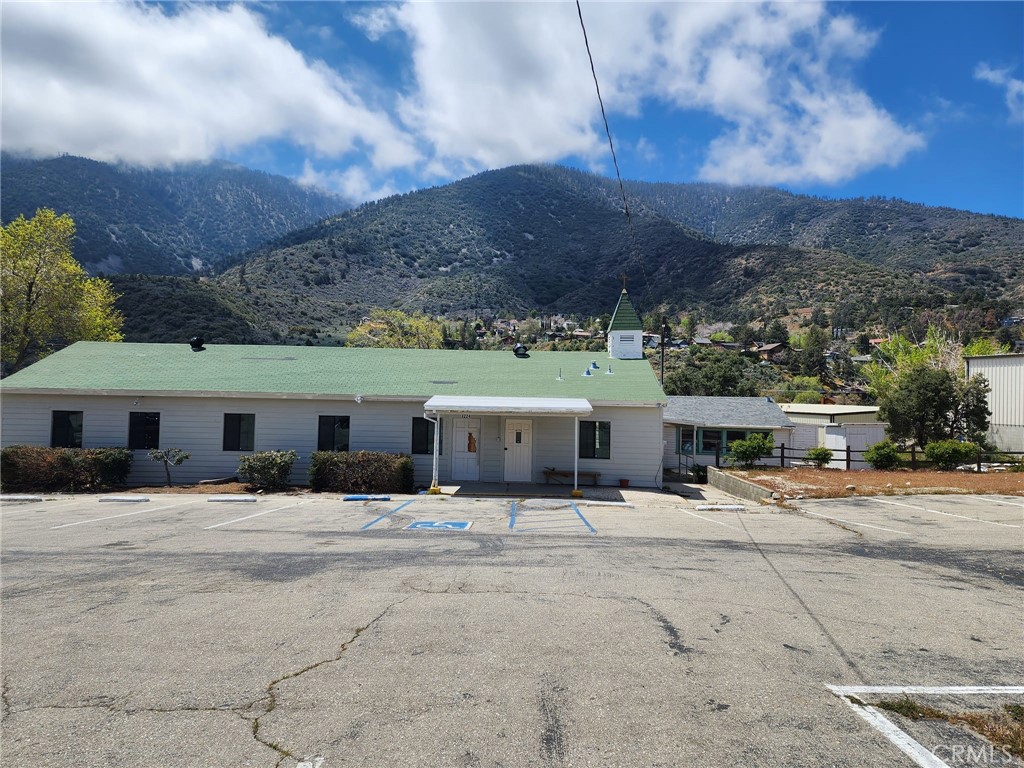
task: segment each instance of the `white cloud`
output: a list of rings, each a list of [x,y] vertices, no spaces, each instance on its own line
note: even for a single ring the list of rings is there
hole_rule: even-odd
[[[711,143],[701,173],[704,179],[742,183],[838,183],[879,165],[894,165],[925,143],[921,135],[900,124],[852,81],[846,70],[869,53],[878,36],[848,16],[830,14],[822,2],[766,4],[721,2],[661,4],[587,3],[583,9],[598,76],[614,130],[614,114],[641,115],[652,101],[680,110],[702,110],[720,118],[729,126]],[[387,11],[413,43],[415,89],[401,101],[401,118],[427,142],[442,165],[470,171],[522,162],[558,160],[574,154],[592,165],[607,160],[606,144],[575,7],[569,3],[410,3]],[[688,129],[680,116],[679,135]]]
[[[349,17],[350,23],[362,30],[368,39],[375,42],[389,32],[393,31],[397,28],[395,23],[394,10],[390,5],[389,6],[375,7],[365,11],[352,13]]]
[[[1005,88],[1005,99],[1010,115],[1010,119],[1015,122],[1024,122],[1024,80],[1014,78],[1010,76],[1011,69],[995,69],[983,62],[976,66],[974,74],[975,79]]]
[[[301,185],[317,187],[340,195],[352,203],[360,203],[371,200],[378,200],[395,194],[399,191],[390,182],[376,183],[364,169],[358,166],[352,166],[343,170],[332,170],[322,171],[315,169],[311,161],[307,159],[304,163],[303,172],[297,180]]]
[[[381,46],[409,45],[412,65],[386,91],[381,79],[307,60],[285,39],[269,32],[256,5],[188,4],[169,7],[141,3],[3,3],[3,142],[6,149],[40,155],[68,152],[98,159],[157,165],[249,152],[268,142],[297,145],[310,160],[301,178],[360,200],[393,191],[391,179],[404,173],[423,179],[442,179],[515,163],[578,159],[594,168],[608,168],[608,149],[574,3],[453,2],[389,4],[343,13],[348,22]],[[707,145],[700,174],[705,179],[740,183],[837,183],[880,165],[895,165],[925,140],[901,124],[853,82],[850,67],[870,53],[878,35],[821,2],[584,3],[583,12],[612,130],[621,116],[642,120],[647,109],[678,116],[676,139],[689,136],[687,118],[696,110],[716,117],[725,127]],[[652,157],[648,139],[635,145],[638,155]],[[1021,82],[1007,78],[1008,93]]]
[[[260,15],[240,5],[184,5],[174,14],[154,5],[107,3],[39,3],[4,3],[3,8],[3,148],[36,155],[70,152],[100,160],[152,165],[207,159],[259,142],[284,139],[322,156],[341,156],[354,152],[366,153],[375,169],[387,169],[414,163],[419,157],[413,141],[386,113],[369,108],[343,78],[319,62],[309,62],[284,39],[269,34]]]

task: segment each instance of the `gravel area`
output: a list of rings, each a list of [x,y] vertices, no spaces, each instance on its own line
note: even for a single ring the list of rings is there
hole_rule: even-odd
[[[962,471],[904,470],[897,471],[816,469],[810,468],[756,468],[752,470],[729,470],[730,473],[774,491],[788,495],[799,495],[809,498],[830,498],[892,494],[951,493],[993,493],[1024,496],[1024,472],[994,472],[982,473]]]

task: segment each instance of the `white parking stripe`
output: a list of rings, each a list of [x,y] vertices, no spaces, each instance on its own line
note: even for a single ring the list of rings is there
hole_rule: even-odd
[[[853,521],[846,519],[830,516],[806,510],[800,510],[807,514],[856,526],[882,530],[902,535],[911,535],[910,533],[884,527]]]
[[[81,525],[129,516],[138,515],[182,506],[192,503],[192,501],[166,506],[139,510],[132,512],[81,521],[54,526],[51,527],[51,530]]]
[[[880,732],[893,744],[913,760],[915,764],[924,768],[951,768],[948,764],[943,761],[908,734],[896,726],[874,707],[857,705],[845,698],[844,702],[859,716]]]
[[[257,517],[274,512],[296,507],[307,502],[302,501],[296,504],[288,505],[272,509],[242,517],[205,527],[203,530],[208,530],[228,525],[234,523],[239,522]]]
[[[994,499],[987,497],[981,496],[977,496],[977,498],[993,503],[1019,507],[1024,508],[1024,503],[1018,503],[1005,501],[998,499]]]
[[[946,512],[914,505],[875,498],[874,500],[880,503],[903,507],[964,519],[987,524],[1005,527],[1020,528],[1020,525],[1016,525],[985,520],[978,518]]]
[[[1024,695],[1024,686],[838,686],[828,685],[827,687],[838,695],[877,694],[909,694],[960,695]]]
[[[893,723],[876,707],[852,701],[849,697],[870,694],[905,694],[964,695],[972,694],[1019,695],[1024,694],[1024,686],[843,686],[825,685],[829,690],[841,699],[862,718],[881,733],[922,768],[951,768],[945,762]]]
[[[684,509],[679,508],[679,511],[694,517],[737,531],[741,533],[746,533],[742,529],[713,519],[702,516]]]

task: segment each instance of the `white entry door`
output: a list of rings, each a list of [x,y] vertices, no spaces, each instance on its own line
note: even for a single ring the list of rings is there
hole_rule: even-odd
[[[506,423],[506,430],[504,444],[505,453],[504,466],[504,481],[509,482],[532,482],[533,478],[532,465],[532,421],[519,419],[515,420],[509,419]]]
[[[455,419],[454,438],[455,447],[453,457],[452,479],[464,481],[479,481],[479,453],[480,419]]]

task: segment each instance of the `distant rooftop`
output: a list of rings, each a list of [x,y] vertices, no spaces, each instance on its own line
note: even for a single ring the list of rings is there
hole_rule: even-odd
[[[822,415],[836,415],[870,413],[875,413],[880,409],[876,406],[843,405],[827,404],[812,404],[780,403],[779,407],[787,413]]]
[[[668,423],[707,426],[743,428],[783,428],[795,426],[777,403],[763,397],[670,396],[663,417],[664,421]]]
[[[79,342],[0,381],[1,393],[181,394],[186,396],[351,397],[356,396],[425,399],[437,394],[506,397],[551,397],[584,398],[592,402],[664,403],[666,399],[647,360],[611,360],[591,352],[529,352],[529,358],[518,358],[509,351],[483,351],[231,345],[208,344],[204,352],[193,352],[188,344],[154,344]],[[581,375],[590,367],[592,376]]]

